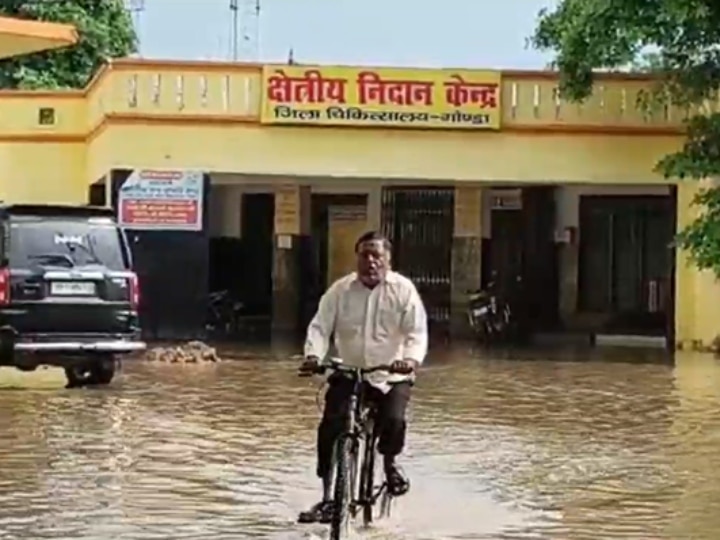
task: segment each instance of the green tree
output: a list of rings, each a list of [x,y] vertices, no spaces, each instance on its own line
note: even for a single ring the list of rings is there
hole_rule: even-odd
[[[89,80],[97,69],[109,58],[125,57],[137,51],[137,38],[130,15],[120,0],[0,0],[0,15],[35,20],[75,24],[79,34],[79,43],[73,47],[18,57],[0,61],[0,88],[45,89],[82,88]]]
[[[654,106],[661,102],[693,111],[686,125],[686,141],[679,151],[663,158],[657,165],[657,170],[669,178],[692,179],[697,180],[720,176],[720,115],[711,104],[718,105],[720,82],[720,0],[562,0],[555,9],[540,11],[538,25],[531,41],[536,48],[555,52],[554,64],[560,72],[560,90],[562,95],[574,101],[581,101],[592,93],[593,70],[622,69],[633,65],[657,76],[656,87],[641,100],[645,106]],[[687,250],[692,261],[701,269],[710,269],[720,277],[720,188],[712,187],[700,190],[693,203],[703,208],[700,217],[678,234],[678,244]]]

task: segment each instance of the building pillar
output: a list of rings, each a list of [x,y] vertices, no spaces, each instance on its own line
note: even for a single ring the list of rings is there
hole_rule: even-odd
[[[380,231],[382,228],[382,185],[378,184],[377,185],[373,184],[368,190],[367,207],[367,226],[369,230],[373,230]]]
[[[216,237],[233,238],[238,239],[242,237],[241,215],[242,203],[242,191],[240,186],[226,185],[218,185],[213,187],[209,200],[209,229],[211,237]]]
[[[567,232],[569,236],[558,244],[559,313],[561,322],[566,326],[571,325],[577,313],[578,307],[579,277],[579,255],[580,251],[579,238],[579,205],[580,197],[579,190],[571,186],[563,186],[556,189],[556,211],[557,215],[555,228],[556,232]]]
[[[470,330],[467,314],[468,302],[467,291],[481,288],[482,220],[482,189],[478,187],[456,187],[454,197],[454,224],[452,248],[450,333],[454,337],[469,337]]]
[[[303,271],[307,266],[305,258],[309,243],[310,223],[310,187],[289,184],[279,187],[275,192],[275,209],[272,290],[273,295],[272,312],[272,333],[274,337],[295,337],[302,331],[304,290],[303,284],[306,280]]]
[[[559,245],[559,276],[560,280],[559,301],[559,309],[561,321],[565,324],[573,318],[577,312],[578,301],[579,275],[579,247],[577,242],[566,242]]]
[[[675,284],[675,345],[679,348],[697,350],[720,350],[720,304],[717,300],[720,296],[720,282],[712,271],[700,271],[689,259],[687,252],[678,249],[676,253]],[[709,187],[710,181],[703,182],[681,182],[677,188],[677,224],[678,232],[688,225],[698,216],[702,209],[692,204],[694,198],[700,189]]]
[[[695,318],[695,283],[698,272],[692,266],[685,251],[677,248],[676,253],[675,284],[675,335],[676,347],[690,349],[696,345]],[[697,185],[688,183],[680,183],[677,189],[677,228],[678,232],[693,221],[697,215],[696,209],[692,205],[692,200],[697,191]]]

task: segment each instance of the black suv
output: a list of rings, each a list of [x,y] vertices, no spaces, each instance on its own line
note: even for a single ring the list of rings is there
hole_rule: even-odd
[[[113,211],[107,208],[46,205],[0,205],[0,365],[11,365],[30,372],[42,364],[64,367],[70,388],[89,384],[108,385],[115,374],[117,362],[116,355],[145,350],[145,344],[141,341],[138,316],[139,286],[136,274],[131,269],[131,255],[124,232],[115,221]]]

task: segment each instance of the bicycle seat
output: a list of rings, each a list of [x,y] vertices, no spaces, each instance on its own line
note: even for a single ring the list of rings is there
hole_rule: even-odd
[[[490,296],[487,292],[482,290],[478,290],[478,291],[469,292],[468,294],[468,298],[470,301],[474,301]]]
[[[221,290],[223,291],[218,291],[212,292],[208,295],[208,299],[212,302],[214,302],[223,299],[226,295],[227,297],[228,291],[226,290]]]

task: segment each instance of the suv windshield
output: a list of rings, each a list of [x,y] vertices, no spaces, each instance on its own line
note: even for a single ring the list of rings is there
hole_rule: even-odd
[[[39,264],[69,267],[91,265],[102,265],[111,270],[119,271],[127,269],[129,265],[124,248],[123,237],[118,226],[110,220],[28,219],[21,218],[10,220],[9,251],[8,256],[11,267],[29,267]]]

